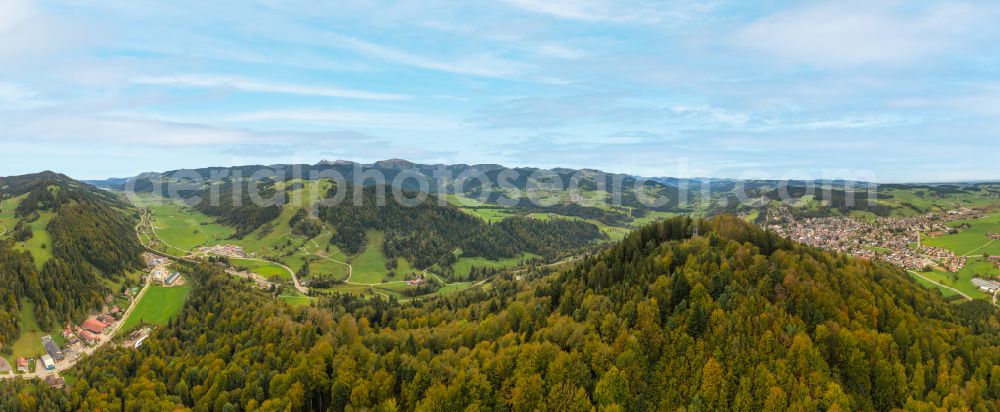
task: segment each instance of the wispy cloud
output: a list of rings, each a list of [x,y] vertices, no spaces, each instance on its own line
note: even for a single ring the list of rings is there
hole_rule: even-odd
[[[133,83],[142,84],[165,85],[206,88],[228,88],[254,92],[274,93],[370,100],[403,100],[411,98],[411,96],[396,94],[337,88],[326,86],[315,86],[272,82],[233,76],[207,75],[201,74],[189,74],[187,75],[155,76],[143,76],[132,79]]]
[[[55,104],[54,102],[42,98],[38,92],[22,85],[16,83],[0,82],[0,109],[22,110],[31,109],[48,106]]]
[[[329,34],[334,44],[376,58],[418,68],[447,72],[457,74],[499,78],[515,77],[523,73],[528,66],[522,63],[511,61],[489,53],[479,53],[452,58],[434,58],[418,55],[355,38],[333,34]]]
[[[413,113],[378,112],[354,110],[304,109],[286,109],[282,110],[260,111],[232,114],[222,119],[229,122],[288,122],[317,123],[341,127],[366,127],[408,129],[452,129],[458,126],[458,122],[449,119],[428,115]]]
[[[706,1],[637,1],[593,0],[502,0],[507,4],[525,11],[546,15],[562,19],[590,22],[633,23],[641,23],[645,24],[662,22],[666,20],[685,20],[714,8],[714,2]]]

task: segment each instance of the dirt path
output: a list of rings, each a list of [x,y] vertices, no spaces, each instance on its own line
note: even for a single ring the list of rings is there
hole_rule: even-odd
[[[963,257],[967,257],[971,255],[971,254],[988,246],[994,242],[996,241],[991,239],[990,241],[981,246],[966,253]]]
[[[951,287],[942,284],[928,278],[917,272],[912,270],[907,271],[912,274],[933,284],[943,288],[948,289],[962,296],[969,301],[973,300],[973,298],[965,293]]]

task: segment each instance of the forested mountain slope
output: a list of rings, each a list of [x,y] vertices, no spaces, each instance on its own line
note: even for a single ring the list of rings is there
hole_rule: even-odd
[[[134,229],[135,221],[118,199],[99,189],[51,172],[0,178],[0,197],[3,201],[3,227],[12,226],[13,230],[0,237],[0,352],[6,349],[20,335],[19,313],[29,299],[34,305],[34,315],[43,329],[53,328],[70,320],[81,320],[89,309],[99,308],[105,295],[110,292],[101,278],[117,282],[128,271],[139,268],[141,248],[136,238]]]
[[[520,217],[514,217],[492,224],[464,213],[457,208],[448,204],[440,205],[437,197],[432,195],[417,204],[405,204],[400,200],[388,196],[379,207],[378,193],[385,188],[370,186],[356,192],[351,189],[340,204],[318,207],[318,216],[335,228],[336,232],[330,241],[346,252],[355,253],[366,243],[365,231],[371,229],[385,231],[384,252],[390,262],[402,257],[423,269],[436,264],[439,271],[449,267],[456,258],[454,251],[459,248],[465,256],[482,257],[493,260],[513,257],[527,251],[549,259],[557,258],[559,254],[574,251],[606,236],[594,225],[586,222],[563,219],[542,220]],[[404,191],[408,200],[416,194]]]
[[[725,215],[698,223],[683,217],[653,224],[572,268],[553,274],[531,273],[523,281],[503,276],[490,287],[404,305],[335,295],[312,307],[294,308],[273,301],[204,265],[189,277],[198,284],[181,316],[168,327],[156,332],[141,349],[104,350],[80,366],[79,379],[68,395],[37,388],[37,393],[14,396],[17,387],[5,386],[0,406],[27,409],[33,400],[85,410],[375,410],[379,411],[530,410],[587,411],[594,410],[872,410],[944,408],[993,411],[1000,407],[1000,322],[996,310],[979,302],[950,306],[935,292],[920,288],[896,268],[828,253],[783,240]]]

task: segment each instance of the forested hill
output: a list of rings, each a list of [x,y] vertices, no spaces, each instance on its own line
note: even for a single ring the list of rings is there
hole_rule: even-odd
[[[450,269],[456,258],[455,250],[460,249],[463,256],[482,257],[492,260],[515,257],[526,251],[550,260],[573,253],[606,237],[597,226],[583,221],[564,219],[543,220],[526,217],[512,217],[496,223],[488,223],[477,217],[469,215],[449,204],[442,205],[433,194],[416,204],[407,204],[388,195],[380,207],[377,195],[386,188],[371,186],[358,191],[348,190],[343,201],[335,205],[318,207],[318,216],[336,229],[331,241],[341,250],[351,254],[359,252],[367,242],[366,231],[374,229],[386,232],[383,249],[392,270],[398,258],[404,258],[421,268],[435,267],[446,278],[451,276]],[[403,190],[406,199],[413,199],[416,194]]]
[[[7,350],[20,333],[19,314],[29,301],[34,305],[34,316],[46,331],[70,320],[81,320],[88,310],[101,307],[105,294],[111,292],[101,278],[118,282],[127,271],[139,268],[141,248],[134,232],[135,219],[120,200],[104,191],[56,173],[45,172],[37,174],[0,178],[0,192],[3,234],[0,238],[0,350]]]
[[[979,301],[952,306],[934,292],[920,288],[896,268],[800,246],[726,216],[700,222],[679,218],[650,225],[615,246],[561,272],[501,276],[489,287],[407,304],[345,296],[328,297],[313,307],[293,308],[254,291],[204,265],[189,276],[197,285],[182,315],[169,326],[156,332],[141,349],[104,350],[82,364],[70,394],[38,388],[31,392],[17,386],[4,386],[0,407],[16,409],[36,405],[92,410],[361,410],[394,411],[508,410],[517,411],[734,410],[738,411],[935,409],[997,411],[1000,405],[1000,320],[995,309]]]

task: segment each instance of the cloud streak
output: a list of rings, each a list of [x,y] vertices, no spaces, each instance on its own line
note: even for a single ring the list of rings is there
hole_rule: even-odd
[[[407,95],[338,88],[327,86],[314,86],[264,81],[235,76],[192,74],[184,75],[156,76],[143,76],[137,77],[131,81],[136,84],[177,86],[186,87],[236,89],[253,92],[272,93],[368,100],[406,100],[413,97]]]

